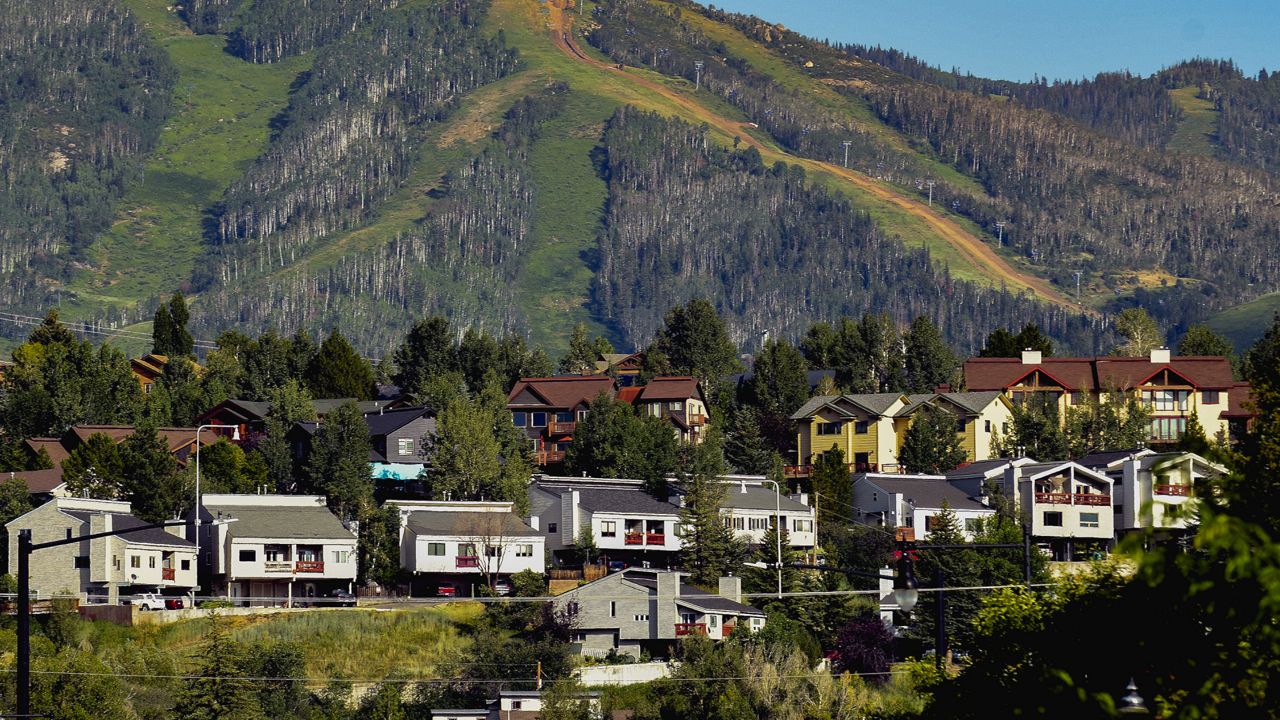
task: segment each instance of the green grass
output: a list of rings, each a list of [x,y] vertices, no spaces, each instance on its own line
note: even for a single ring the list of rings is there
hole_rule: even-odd
[[[174,93],[174,111],[145,167],[145,180],[128,191],[120,203],[112,229],[97,240],[91,248],[92,267],[77,274],[67,286],[75,298],[67,304],[69,316],[107,306],[129,306],[149,297],[178,289],[189,277],[194,264],[202,252],[202,214],[266,147],[270,120],[286,106],[289,84],[311,62],[306,56],[271,65],[253,65],[224,52],[225,37],[193,35],[164,0],[124,0],[142,20],[154,41],[165,50],[180,72]]]
[[[1273,319],[1280,310],[1280,293],[1272,293],[1260,297],[1250,302],[1221,311],[1208,320],[1206,324],[1211,328],[1227,337],[1235,346],[1238,352],[1242,352],[1250,347],[1271,327]]]
[[[1211,101],[1196,97],[1199,88],[1193,86],[1168,91],[1171,99],[1183,112],[1183,117],[1178,126],[1174,136],[1167,145],[1168,149],[1194,154],[1209,156],[1215,156],[1218,112]]]

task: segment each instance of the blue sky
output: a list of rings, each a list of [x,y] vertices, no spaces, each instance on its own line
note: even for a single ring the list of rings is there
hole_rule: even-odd
[[[710,3],[729,11],[749,13],[820,39],[899,48],[945,70],[954,66],[981,76],[1026,81],[1036,74],[1050,79],[1092,77],[1096,72],[1126,69],[1145,76],[1177,61],[1197,56],[1232,59],[1247,73],[1280,68],[1280,4],[1275,0],[1191,0],[882,0],[716,0]]]

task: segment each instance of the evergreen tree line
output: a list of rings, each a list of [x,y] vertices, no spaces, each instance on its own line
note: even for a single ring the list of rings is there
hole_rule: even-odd
[[[399,0],[190,0],[179,6],[179,13],[195,33],[204,34],[224,34],[228,36],[227,51],[247,61],[255,63],[272,63],[313,50],[338,40],[372,22],[384,12],[401,4]]]

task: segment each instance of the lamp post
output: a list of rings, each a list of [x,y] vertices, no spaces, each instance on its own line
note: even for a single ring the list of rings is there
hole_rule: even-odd
[[[200,470],[200,432],[206,429],[233,429],[232,440],[238,442],[241,438],[238,426],[223,424],[205,424],[197,427],[195,434],[195,498],[194,521],[194,540],[196,556],[197,579],[196,591],[201,589],[199,584],[200,550],[201,500],[200,483],[201,479]]]
[[[762,479],[760,484],[769,483],[773,484],[775,491],[775,517],[776,562],[777,576],[776,583],[777,597],[781,599],[783,590],[782,585],[782,572],[783,562],[781,536],[783,530],[780,512],[780,501],[781,495],[780,486],[776,481],[768,479]],[[742,480],[740,492],[745,495],[747,491],[746,482]]]

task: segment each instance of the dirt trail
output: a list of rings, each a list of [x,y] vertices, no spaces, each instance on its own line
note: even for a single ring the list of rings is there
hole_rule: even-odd
[[[955,222],[918,200],[902,194],[864,174],[843,167],[779,152],[760,143],[750,132],[755,124],[734,121],[719,115],[686,96],[664,85],[591,57],[581,50],[572,36],[572,12],[564,12],[569,0],[551,0],[546,3],[550,16],[551,35],[554,44],[567,56],[606,71],[627,75],[628,81],[659,94],[701,120],[731,136],[739,136],[743,142],[756,148],[766,157],[772,157],[839,176],[878,198],[892,204],[922,221],[972,263],[986,269],[991,276],[1004,281],[1011,289],[1028,288],[1043,300],[1079,311],[1090,312],[1057,291],[1044,279],[1018,271],[988,245]]]

